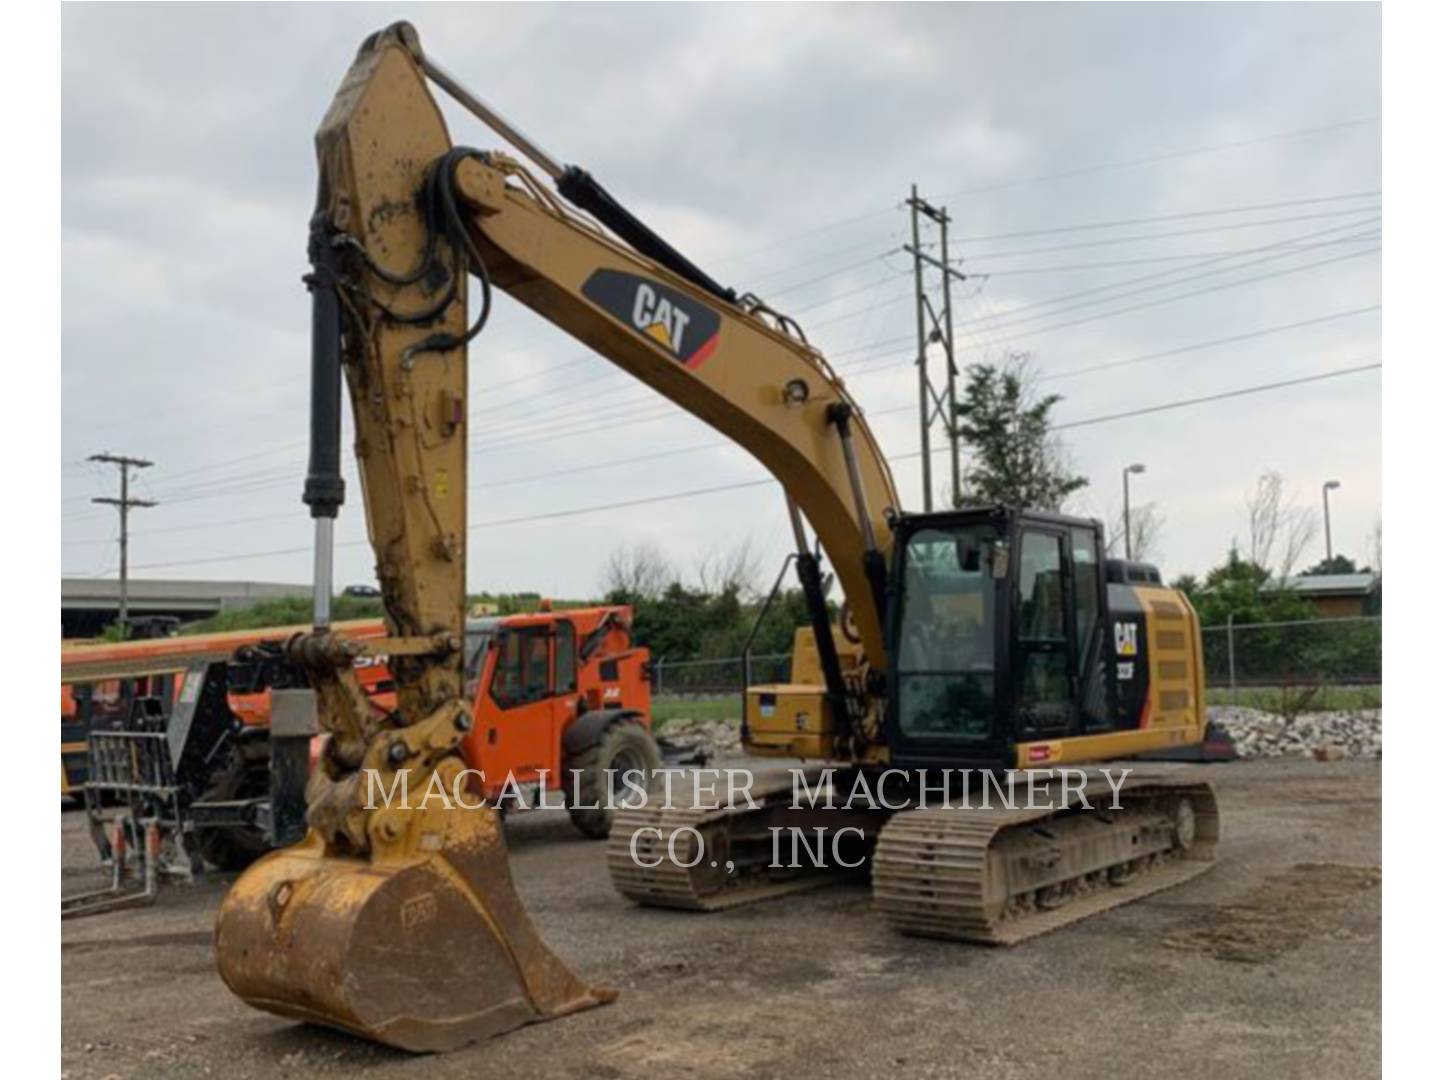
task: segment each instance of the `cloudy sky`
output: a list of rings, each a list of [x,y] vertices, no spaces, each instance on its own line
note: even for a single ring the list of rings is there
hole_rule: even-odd
[[[63,311],[62,562],[67,575],[114,574],[116,515],[88,500],[114,491],[114,470],[83,462],[101,449],[153,458],[137,490],[161,505],[135,512],[131,560],[136,576],[307,581],[310,522],[299,500],[305,456],[309,302],[300,281],[314,180],[310,137],[362,37],[397,17],[415,22],[430,53],[564,160],[581,164],[711,273],[794,314],[847,377],[892,457],[914,452],[914,310],[901,203],[911,182],[951,212],[969,280],[956,299],[962,363],[1029,352],[1062,425],[1379,362],[1380,18],[1376,4],[783,6],[67,5],[63,13]],[[651,541],[682,565],[749,540],[774,567],[789,541],[778,487],[679,497],[764,475],[746,455],[519,306],[505,300],[472,350],[471,588],[592,595],[613,548]],[[1158,547],[1166,572],[1204,571],[1243,530],[1243,496],[1262,472],[1277,470],[1303,502],[1318,508],[1323,481],[1341,480],[1333,501],[1335,549],[1367,560],[1380,509],[1379,372],[1372,371],[1064,430],[1075,467],[1092,481],[1069,509],[1105,518],[1119,510],[1121,468],[1143,461],[1134,498],[1157,501],[1167,521]],[[360,506],[352,500],[339,522],[338,583],[373,580]],[[496,137],[447,104],[454,141],[488,147]],[[919,463],[895,464],[906,506],[919,507]]]

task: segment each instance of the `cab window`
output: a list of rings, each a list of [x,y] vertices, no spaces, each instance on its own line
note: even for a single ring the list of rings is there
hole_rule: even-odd
[[[1053,642],[1063,640],[1065,636],[1061,538],[1051,534],[1026,531],[1022,544],[1019,583],[1019,634],[1022,640],[1030,642]]]
[[[574,625],[567,620],[559,620],[555,628],[555,693],[560,694],[572,693],[577,686],[576,667],[576,646]]]
[[[550,694],[549,638],[545,627],[535,627],[502,631],[498,640],[498,658],[491,691],[492,699],[503,709],[544,699]]]
[[[980,742],[990,737],[994,709],[997,576],[1004,578],[996,558],[1003,559],[999,533],[989,525],[918,529],[907,542],[902,555],[903,592],[900,598],[897,676],[898,725],[904,738]]]
[[[1103,582],[1099,564],[1096,536],[1093,528],[1071,527],[1070,536],[1074,570],[1077,643],[1077,656],[1082,665],[1089,660],[1091,645],[1099,623]]]
[[[537,700],[546,696],[549,686],[549,644],[544,631],[523,631],[523,690],[527,700]]]
[[[1062,731],[1069,727],[1076,703],[1072,701],[1063,538],[1059,533],[1029,529],[1022,534],[1019,573],[1017,579],[1016,637],[1013,658],[1015,672],[1014,707],[1019,735],[1025,738]]]
[[[473,698],[484,668],[493,634],[489,630],[467,632],[465,642],[465,663],[464,670],[466,693],[467,698]]]

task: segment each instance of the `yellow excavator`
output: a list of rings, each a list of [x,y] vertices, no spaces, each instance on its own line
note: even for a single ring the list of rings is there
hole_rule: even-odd
[[[1120,800],[1086,812],[1060,768],[1200,743],[1205,726],[1202,659],[1195,611],[1147,565],[1106,560],[1098,522],[1006,506],[908,514],[861,408],[796,323],[754,296],[723,287],[634,217],[586,172],[551,157],[423,52],[413,27],[401,22],[365,40],[318,130],[319,194],[309,233],[312,302],[311,447],[304,497],[315,523],[315,629],[291,641],[290,654],[310,672],[319,727],[331,736],[307,791],[307,839],[260,859],[236,881],[217,916],[216,949],[224,982],[249,1004],[415,1051],[443,1050],[609,1001],[614,992],[580,980],[541,942],[512,885],[498,813],[414,795],[463,788],[461,744],[473,721],[464,696],[468,346],[483,328],[499,288],[744,448],[783,484],[795,535],[794,562],[811,623],[797,634],[791,683],[747,688],[742,733],[750,755],[800,759],[808,801],[793,798],[794,780],[757,780],[744,805],[712,806],[685,794],[620,811],[605,855],[617,889],[641,903],[710,911],[826,880],[771,859],[774,831],[854,825],[880,914],[904,933],[1008,944],[1187,879],[1211,864],[1219,834],[1211,786],[1173,769],[1129,774]],[[385,638],[346,641],[331,628],[333,524],[345,494],[339,466],[342,379],[348,386],[365,508],[385,610]],[[1050,801],[933,800],[936,774],[1039,777]],[[453,146],[429,83],[444,90],[527,158]],[[389,656],[399,707],[383,718],[371,710],[353,672],[359,658]],[[888,797],[849,809],[817,810],[814,798],[888,782],[926,805]],[[825,573],[844,590],[843,618],[832,624]],[[406,778],[410,801],[376,800]]]

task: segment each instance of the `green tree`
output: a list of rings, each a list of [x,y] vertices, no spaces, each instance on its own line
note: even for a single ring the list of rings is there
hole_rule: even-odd
[[[1170,585],[1175,589],[1185,594],[1193,602],[1200,591],[1202,587],[1198,578],[1192,574],[1183,574],[1171,580]]]
[[[1342,554],[1337,554],[1331,559],[1323,559],[1301,572],[1300,576],[1316,576],[1338,574],[1348,574],[1370,572],[1370,566],[1358,567],[1352,559]]]
[[[1062,398],[1058,395],[1035,395],[1023,358],[1013,358],[1002,367],[984,363],[968,367],[964,398],[956,407],[961,436],[972,450],[967,489],[955,502],[960,506],[1000,504],[1058,512],[1068,497],[1088,484],[1087,478],[1070,473],[1063,447],[1050,430],[1050,410]]]
[[[1379,621],[1355,622],[1320,619],[1313,605],[1290,588],[1276,587],[1276,578],[1232,547],[1226,562],[1209,571],[1203,585],[1190,594],[1203,626],[1223,627],[1233,619],[1233,654],[1230,649],[1231,634],[1217,632],[1204,634],[1205,666],[1214,679],[1228,679],[1233,655],[1234,675],[1238,682],[1264,685],[1319,684],[1363,678],[1378,678],[1380,671],[1381,634]]]
[[[1271,575],[1264,568],[1241,556],[1237,547],[1232,546],[1226,561],[1208,572],[1201,587],[1190,594],[1203,625],[1222,625],[1231,620],[1239,624],[1310,619],[1316,617],[1313,606],[1289,588],[1269,587]]]
[[[209,618],[185,625],[181,630],[182,634],[190,634],[290,626],[310,624],[313,618],[313,600],[308,597],[286,597],[263,600],[244,608],[222,612]],[[332,617],[337,621],[380,617],[383,612],[381,600],[373,598],[358,598],[341,594],[332,599]]]

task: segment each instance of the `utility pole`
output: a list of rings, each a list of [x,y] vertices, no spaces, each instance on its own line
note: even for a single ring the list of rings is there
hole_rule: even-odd
[[[916,298],[917,361],[923,502],[925,511],[933,510],[933,488],[930,435],[934,421],[939,418],[949,445],[952,500],[958,503],[961,489],[961,473],[959,425],[955,410],[958,404],[952,304],[952,280],[965,281],[967,277],[949,264],[948,229],[951,220],[945,207],[934,206],[918,195],[917,185],[913,184],[906,205],[910,206],[911,242],[903,248],[913,255]],[[927,347],[936,343],[943,345],[945,360],[945,376],[942,390],[937,390],[929,377]],[[922,216],[938,228],[938,257],[926,253],[921,246],[921,220]],[[938,270],[941,282],[941,311],[937,311],[927,291],[927,270]]]
[[[102,453],[91,455],[88,460],[94,462],[115,464],[119,469],[120,479],[120,498],[92,497],[93,503],[117,506],[120,520],[119,622],[122,640],[128,636],[128,526],[129,510],[133,507],[152,507],[158,504],[154,500],[132,499],[129,494],[130,470],[152,467],[152,461],[121,455]]]

